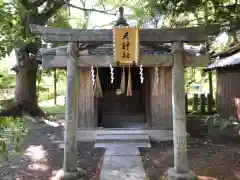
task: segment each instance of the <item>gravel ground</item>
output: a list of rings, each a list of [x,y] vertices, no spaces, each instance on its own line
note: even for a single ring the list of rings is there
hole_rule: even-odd
[[[21,157],[10,158],[10,161],[0,166],[0,180],[49,180],[53,176],[55,171],[61,169],[63,160],[63,150],[61,145],[62,139],[62,127],[55,127],[44,124],[31,124],[27,135],[24,139],[21,147],[24,153]],[[188,155],[189,167],[198,175],[200,180],[240,180],[240,142],[222,142],[214,143],[207,139],[202,139],[192,138],[188,143]],[[151,148],[140,148],[141,155],[143,160],[143,164],[149,180],[165,180],[166,178],[165,173],[169,167],[173,167],[173,145],[171,141],[170,142],[158,143],[153,143]],[[98,180],[103,159],[104,149],[98,148],[93,148],[93,143],[86,143],[80,142],[78,145],[78,156],[77,165],[87,171],[89,180]]]
[[[240,144],[234,142],[213,144],[210,140],[201,140],[196,138],[190,140],[188,147],[188,158],[189,166],[198,176],[200,180],[240,180]],[[151,148],[141,148],[140,151],[142,156],[144,167],[149,180],[166,180],[166,173],[167,169],[173,167],[173,142],[166,142],[164,143],[154,143]]]
[[[3,180],[49,180],[53,178],[51,178],[57,170],[61,169],[63,160],[62,138],[62,134],[61,132],[62,128],[58,127],[54,127],[44,124],[31,124],[27,135],[24,139],[21,148],[24,154],[20,157],[11,158],[8,162],[1,166],[0,167],[0,179]],[[97,148],[93,148],[94,143],[78,143],[78,157],[77,162],[78,166],[86,170],[87,171],[89,180],[98,180],[100,172],[102,162],[102,158],[104,153],[104,149]]]

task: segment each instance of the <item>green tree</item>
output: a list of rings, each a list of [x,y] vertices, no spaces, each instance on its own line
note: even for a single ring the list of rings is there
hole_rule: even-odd
[[[9,53],[14,49],[16,50],[17,58],[17,64],[12,68],[16,73],[16,89],[15,94],[16,102],[16,106],[6,111],[1,113],[0,115],[11,115],[12,111],[17,109],[20,116],[22,111],[26,111],[33,115],[42,115],[44,114],[38,106],[37,100],[36,85],[36,76],[38,68],[38,62],[33,55],[37,54],[39,49],[41,46],[41,39],[38,37],[30,33],[29,26],[31,24],[35,24],[43,26],[47,24],[51,25],[64,27],[69,26],[65,15],[67,13],[66,9],[58,12],[58,10],[62,9],[68,1],[62,0],[40,0],[36,1],[24,0],[9,0],[7,3],[2,0],[0,0],[0,13],[1,26],[0,24],[1,31],[0,56],[4,56]],[[89,9],[81,7],[77,7],[85,12],[97,11],[102,13],[106,12],[103,10],[98,10],[93,8]],[[61,16],[57,14],[55,14],[60,12]],[[72,6],[71,4],[67,3],[68,5]]]
[[[173,0],[160,0],[132,1],[126,0],[122,1],[102,0],[107,4],[114,6],[124,6],[131,9],[132,15],[128,18],[137,20],[140,25],[145,25],[145,24],[160,28],[169,27],[186,27],[200,25],[207,25],[215,23],[221,24],[225,29],[230,37],[228,42],[225,46],[217,47],[214,43],[214,39],[217,37],[209,37],[209,39],[206,43],[205,50],[210,51],[217,51],[221,50],[226,47],[230,44],[238,42],[240,25],[240,4],[239,0]],[[210,97],[213,97],[212,72],[210,71],[208,72],[209,82],[209,87]],[[186,74],[192,72],[185,70]],[[189,82],[193,82],[192,80]]]
[[[64,0],[59,0],[55,1],[47,0],[32,1],[18,0],[19,1],[14,0],[7,3],[1,1],[0,10],[2,12],[0,16],[1,22],[1,32],[2,37],[0,48],[1,56],[11,52],[12,48],[16,50],[17,58],[17,64],[12,68],[16,73],[16,86],[15,97],[17,105],[9,110],[1,113],[1,115],[11,115],[12,110],[17,108],[28,112],[33,115],[43,115],[43,113],[38,106],[37,102],[36,87],[36,76],[38,68],[37,60],[29,56],[32,54],[36,55],[38,51],[41,46],[41,42],[40,38],[35,36],[30,33],[29,29],[29,25],[32,24],[45,25],[48,21],[59,9],[63,7],[65,3]],[[19,111],[19,115],[21,115],[21,111]]]

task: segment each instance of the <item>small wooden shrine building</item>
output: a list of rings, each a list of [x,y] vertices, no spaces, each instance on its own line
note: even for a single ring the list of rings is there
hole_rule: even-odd
[[[140,61],[143,65],[142,72],[143,80],[141,84],[141,71],[139,66],[131,67],[131,95],[127,95],[127,90],[129,74],[129,70],[128,66],[124,67],[115,67],[113,64],[113,81],[111,84],[111,70],[109,66],[113,61],[113,44],[106,44],[95,48],[89,48],[79,53],[79,73],[80,78],[79,99],[79,111],[77,124],[78,128],[94,128],[98,127],[109,128],[133,128],[135,129],[152,128],[160,130],[172,130],[173,126],[172,119],[172,80],[171,73],[173,58],[170,53],[172,48],[168,45],[162,46],[158,46],[158,49],[145,46],[140,46]],[[41,50],[42,63],[44,67],[51,68],[67,68],[67,45],[59,47]],[[208,62],[208,55],[199,54],[199,49],[185,48],[185,66],[195,66],[200,67],[205,66]],[[97,68],[101,86],[102,96],[96,96],[93,91],[92,79],[91,64],[96,64],[98,61],[99,67]],[[125,88],[124,92],[120,93],[123,71],[125,71]],[[96,67],[95,70],[96,77]]]
[[[212,64],[206,69],[209,70],[216,70],[217,82],[216,103],[216,109],[217,113],[224,117],[232,117],[236,118],[240,120],[240,44],[234,45],[236,46],[231,47],[225,51],[222,52],[215,55],[214,57],[219,59],[214,63]]]
[[[95,140],[99,134],[115,134],[114,138],[120,134],[147,134],[154,141],[174,140],[174,168],[169,169],[167,173],[168,179],[175,179],[180,177],[183,179],[193,179],[194,173],[188,168],[187,153],[186,121],[185,106],[184,77],[184,66],[201,67],[208,65],[209,55],[189,52],[185,49],[183,43],[206,42],[209,36],[219,34],[220,30],[220,25],[204,26],[184,28],[156,29],[117,28],[111,29],[86,30],[80,29],[66,29],[46,27],[35,25],[30,25],[31,33],[40,34],[45,42],[66,42],[69,46],[59,48],[41,51],[43,65],[50,68],[67,67],[66,111],[64,141],[65,143],[63,168],[64,172],[70,172],[69,164],[73,160],[72,155],[76,155],[76,141],[81,140]],[[112,56],[105,53],[107,51],[103,44],[108,45],[108,48],[112,49],[111,44],[115,44],[115,53],[120,53],[120,57],[115,54]],[[159,44],[165,43],[171,43],[171,50],[158,52],[161,49]],[[130,127],[140,120],[140,124],[144,124],[147,126],[139,126],[134,129],[124,125],[131,124]],[[124,120],[126,123],[120,123],[120,129],[115,126],[110,122],[115,120],[119,122]],[[128,52],[122,45],[130,42],[132,42]],[[119,20],[126,22],[123,18],[123,9],[121,6],[120,16]],[[127,59],[126,67],[119,66],[118,62],[122,62]],[[104,128],[98,128],[103,125],[106,127],[114,127],[114,129]],[[126,39],[125,34],[132,34]],[[135,41],[138,35],[140,41]],[[76,167],[75,161],[71,166]],[[95,48],[89,48],[92,44]],[[115,34],[121,33],[120,37]],[[146,49],[148,53],[143,53]],[[134,59],[131,57],[128,55],[133,55]],[[97,52],[98,56],[93,54]],[[152,53],[148,52],[152,49]]]

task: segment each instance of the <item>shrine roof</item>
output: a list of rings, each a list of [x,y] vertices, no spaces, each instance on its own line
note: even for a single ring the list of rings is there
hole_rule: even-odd
[[[88,67],[94,65],[103,67],[107,67],[111,64],[115,64],[116,62],[113,53],[113,46],[107,44],[99,46],[95,44],[89,44],[85,45],[80,45],[80,49],[82,46],[85,49],[78,52],[79,57],[77,59],[78,65],[81,67]],[[161,46],[155,44],[153,47],[149,45],[145,46],[141,45],[140,50],[139,60],[147,67],[153,67],[158,63],[163,64],[166,66],[172,66],[173,62],[173,57],[170,51],[170,46]],[[68,56],[67,49],[67,45],[51,48],[41,48],[37,57],[37,61],[45,67],[56,68],[62,68],[67,66]],[[186,66],[190,66],[194,63],[194,66],[202,67],[206,67],[209,62],[209,56],[205,53],[203,48],[197,47],[184,46],[184,54]],[[156,45],[159,49],[155,49]]]
[[[147,46],[140,45],[139,48],[140,55],[156,55],[167,54],[171,52],[171,46],[169,45],[145,45]],[[89,48],[83,51],[84,55],[94,56],[103,55],[113,55],[113,44],[106,44],[99,46],[96,48]],[[40,49],[41,56],[42,55],[54,55],[59,56],[68,54],[67,53],[67,45],[63,46],[60,46],[52,48],[44,48]],[[185,51],[191,54],[195,54],[200,53],[200,51],[199,47],[186,47],[188,46],[184,47]],[[156,48],[157,46],[157,50]]]
[[[229,48],[226,50],[214,55],[213,57],[217,58],[216,62],[213,63],[206,68],[206,70],[212,70],[220,68],[224,68],[233,66],[238,65],[240,65],[240,44],[238,44],[234,46]]]

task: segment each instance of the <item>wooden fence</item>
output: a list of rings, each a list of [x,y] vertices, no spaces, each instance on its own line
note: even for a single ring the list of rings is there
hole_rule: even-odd
[[[214,112],[214,109],[213,111],[215,104],[213,98],[211,98],[210,94],[185,94],[186,102],[187,102],[185,108],[185,109],[187,113],[195,111],[196,112],[198,112],[202,114],[210,114]]]

